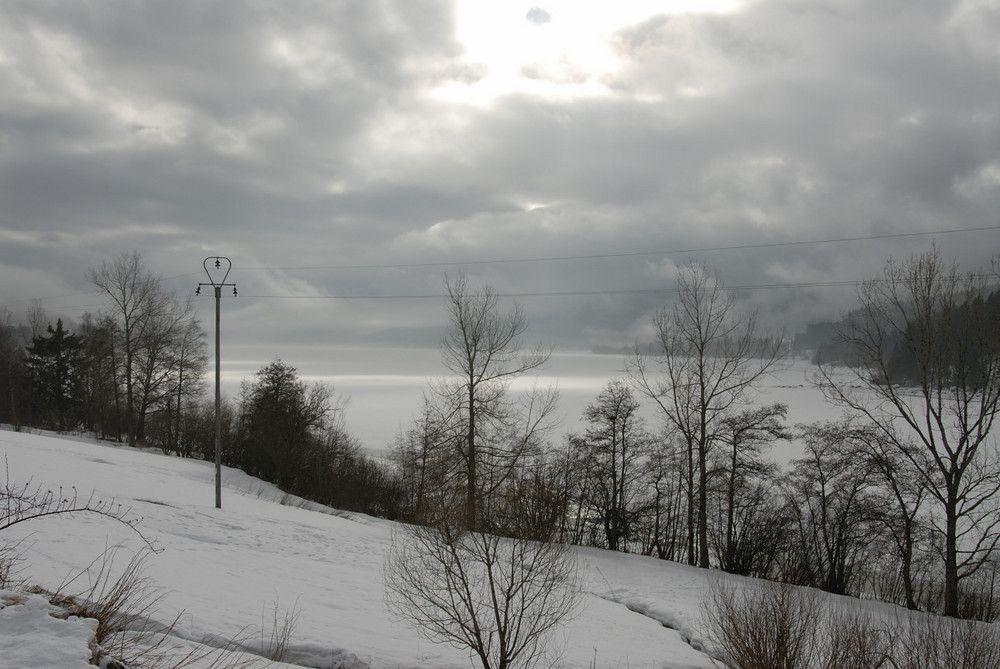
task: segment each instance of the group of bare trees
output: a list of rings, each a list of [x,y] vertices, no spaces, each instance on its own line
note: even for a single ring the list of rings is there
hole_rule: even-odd
[[[200,399],[207,356],[205,335],[189,300],[180,300],[146,266],[139,252],[126,252],[89,270],[89,280],[106,295],[107,307],[97,314],[85,313],[72,333],[60,319],[51,324],[39,306],[25,327],[14,327],[8,315],[0,328],[3,369],[0,376],[7,391],[1,419],[15,425],[35,425],[59,430],[78,429],[94,432],[103,437],[123,440],[130,444],[153,441],[167,449],[179,450],[185,428],[183,419],[188,406]]]
[[[934,249],[905,261],[890,261],[881,276],[859,284],[859,306],[842,324],[838,338],[854,363],[846,367],[819,366],[816,379],[832,406],[845,412],[840,421],[798,426],[793,432],[782,424],[786,409],[752,397],[755,383],[778,363],[779,343],[756,332],[754,317],[734,314],[732,298],[704,268],[690,264],[679,271],[677,305],[653,319],[663,352],[656,356],[635,356],[629,370],[634,387],[654,402],[667,430],[664,437],[680,446],[679,496],[685,501],[687,561],[707,567],[714,559],[723,569],[801,583],[840,593],[875,594],[910,606],[939,609],[951,616],[992,617],[1000,535],[1000,451],[993,427],[1000,408],[1000,298],[996,269],[963,272]],[[782,472],[759,456],[769,442],[795,436],[804,452]]]
[[[820,588],[837,593],[872,596],[949,614],[992,619],[1000,534],[1000,453],[992,427],[1000,406],[1000,299],[995,290],[996,270],[962,273],[933,250],[904,262],[889,261],[883,275],[859,285],[859,306],[841,326],[841,345],[851,350],[852,367],[819,366],[816,378],[840,419],[806,425],[788,426],[786,405],[771,403],[758,390],[763,379],[782,364],[782,341],[761,331],[754,313],[740,310],[733,295],[706,266],[693,262],[679,268],[676,304],[653,316],[658,350],[638,349],[627,361],[626,378],[611,380],[584,412],[585,430],[554,446],[549,421],[556,397],[549,391],[511,392],[511,381],[542,366],[546,352],[523,346],[524,317],[518,306],[504,312],[490,288],[473,293],[463,277],[447,281],[449,326],[442,350],[449,378],[430,387],[420,420],[397,440],[395,454],[403,474],[404,510],[416,521],[433,524],[445,500],[462,499],[463,527],[517,537],[596,545]],[[776,441],[797,441],[803,455],[781,466],[768,453]]]
[[[137,252],[125,252],[89,271],[89,280],[107,294],[110,305],[104,316],[111,338],[107,348],[111,356],[116,378],[114,400],[118,434],[123,432],[129,445],[145,441],[149,418],[157,413],[169,448],[175,451],[186,401],[199,395],[208,358],[204,331],[195,315],[191,298],[182,300],[164,287],[163,282],[146,268],[142,256]]]
[[[749,536],[739,524],[749,518],[743,494],[766,470],[762,454],[767,444],[789,435],[781,423],[784,406],[753,407],[750,401],[754,385],[779,359],[780,341],[758,334],[755,317],[737,314],[733,298],[706,268],[692,263],[679,272],[678,306],[654,317],[662,352],[653,356],[636,354],[630,361],[628,378],[611,380],[585,412],[586,432],[568,435],[562,447],[552,447],[552,416],[557,398],[554,391],[535,387],[511,392],[511,382],[544,365],[548,351],[523,344],[526,323],[520,306],[504,309],[489,286],[473,292],[464,276],[446,281],[449,322],[441,351],[449,377],[430,385],[419,420],[396,441],[395,457],[403,473],[407,504],[417,522],[432,522],[442,499],[453,499],[459,490],[467,529],[539,536],[557,535],[560,540],[601,545],[616,550],[640,550],[709,567],[713,553],[735,563]],[[642,396],[658,407],[663,428],[655,431],[640,414]],[[719,490],[723,490],[725,529],[715,534]]]
[[[704,265],[692,262],[678,268],[675,304],[653,315],[656,348],[637,350],[627,361],[625,378],[611,380],[584,412],[585,430],[553,442],[557,392],[524,382],[548,360],[549,350],[526,344],[527,322],[520,306],[505,307],[489,285],[474,290],[464,276],[445,279],[447,326],[441,350],[446,376],[428,387],[419,419],[395,443],[396,474],[365,458],[336,418],[341,404],[329,387],[303,385],[293,369],[276,360],[245,385],[240,401],[223,405],[226,461],[312,498],[447,529],[448,551],[467,532],[536,541],[590,544],[853,594],[867,594],[949,614],[992,618],[1000,540],[1000,453],[993,428],[1000,406],[1000,293],[995,292],[997,269],[963,272],[932,250],[904,262],[890,261],[881,275],[858,286],[859,306],[842,323],[839,336],[850,366],[819,365],[816,378],[841,420],[788,427],[786,405],[770,403],[758,391],[761,380],[781,365],[782,341],[759,330],[759,323]],[[84,316],[72,334],[58,321],[43,330],[0,321],[0,417],[14,424],[36,422],[61,429],[74,425],[132,443],[152,443],[186,456],[210,451],[209,413],[200,393],[206,359],[205,337],[189,303],[169,293],[132,252],[91,270],[90,279],[108,295],[108,309]],[[775,441],[797,439],[803,455],[780,468],[767,453]],[[349,500],[330,490],[353,490]]]
[[[700,264],[688,263],[677,272],[677,300],[674,308],[661,310],[654,317],[654,326],[661,352],[654,356],[635,355],[629,367],[629,375],[641,392],[655,403],[669,428],[682,442],[686,464],[686,489],[692,493],[688,495],[688,562],[707,568],[710,563],[708,518],[709,508],[709,467],[713,449],[720,445],[727,420],[731,420],[737,411],[747,406],[754,386],[779,360],[781,341],[776,337],[767,337],[758,332],[756,316],[751,312],[737,312],[734,294],[728,291],[717,277]]]
[[[1000,313],[996,288],[997,268],[963,273],[957,265],[944,262],[935,248],[906,262],[890,261],[879,278],[863,283],[859,291],[860,307],[846,320],[841,339],[858,355],[859,365],[849,368],[846,378],[830,367],[820,366],[820,381],[830,400],[858,415],[873,435],[876,459],[882,458],[882,473],[887,480],[902,520],[899,539],[904,553],[912,543],[913,521],[922,521],[932,534],[940,555],[944,575],[943,606],[946,615],[960,614],[963,583],[996,568],[996,552],[1000,538],[1000,453],[993,427],[1000,409]]]

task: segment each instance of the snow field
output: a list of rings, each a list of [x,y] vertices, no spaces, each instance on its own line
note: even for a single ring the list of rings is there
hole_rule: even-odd
[[[223,509],[214,509],[213,464],[103,444],[47,436],[1,431],[0,451],[6,459],[11,484],[31,482],[52,489],[76,487],[82,497],[113,498],[141,519],[140,530],[163,550],[148,560],[146,574],[163,591],[157,622],[168,625],[180,611],[184,612],[175,633],[186,640],[238,637],[248,629],[267,628],[275,613],[299,612],[288,657],[302,666],[386,669],[470,667],[466,652],[426,641],[404,622],[392,619],[383,607],[382,561],[391,539],[391,522],[360,515],[313,511],[277,503],[284,495],[277,489],[234,470],[224,469]],[[665,621],[692,637],[697,627],[699,592],[703,576],[692,568],[641,557],[580,548],[580,567],[586,594],[581,614],[556,635],[554,646],[562,651],[560,667],[712,667],[708,657],[690,647],[679,633],[660,624]],[[125,526],[91,514],[27,522],[4,531],[4,540],[26,539],[26,556],[19,576],[51,590],[98,558],[107,547],[120,544],[132,551],[140,551],[143,542]],[[0,631],[1,643],[14,643],[6,624]]]

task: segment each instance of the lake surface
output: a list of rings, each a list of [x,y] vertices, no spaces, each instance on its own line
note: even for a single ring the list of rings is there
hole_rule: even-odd
[[[441,379],[446,373],[439,349],[416,348],[312,347],[290,347],[278,354],[281,360],[295,367],[304,380],[324,382],[332,386],[337,394],[351,398],[344,417],[349,431],[358,437],[367,449],[377,453],[386,448],[401,431],[405,430],[419,413],[423,395],[431,379]],[[542,387],[556,386],[560,392],[559,416],[562,422],[552,436],[553,441],[560,442],[566,433],[582,431],[581,413],[611,379],[624,377],[625,357],[577,351],[555,351],[544,369],[518,381],[514,388],[538,384]],[[822,394],[809,380],[815,368],[804,361],[796,360],[761,384],[759,403],[785,402],[789,407],[789,425],[835,418],[840,412],[825,403]],[[256,371],[276,357],[262,357],[258,350],[233,348],[223,351],[223,388],[228,397],[238,397],[241,380],[252,378]],[[774,455],[783,460],[798,453],[799,447],[792,445],[779,447]],[[644,412],[654,427],[659,419],[650,406]]]

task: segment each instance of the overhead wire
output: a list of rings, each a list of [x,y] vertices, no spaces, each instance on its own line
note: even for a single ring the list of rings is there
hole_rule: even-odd
[[[358,269],[401,269],[410,268],[545,262],[685,254],[786,247],[879,240],[981,231],[1000,230],[1000,225],[943,230],[846,237],[828,239],[762,243],[679,249],[664,251],[624,252],[618,253],[463,261],[412,263],[282,267],[247,267],[238,269],[253,271],[335,270]],[[659,287],[655,288],[624,289],[614,290],[608,289],[496,293],[499,298],[558,297],[645,294],[659,294],[677,292],[677,287]],[[368,294],[346,295],[246,295],[258,299],[326,300],[414,300],[439,299],[443,296],[439,294],[406,294],[386,295]],[[824,281],[737,285],[724,287],[726,291],[767,290],[775,289],[845,287],[857,286],[862,282],[858,280],[842,281]]]
[[[675,286],[665,286],[657,288],[619,289],[599,290],[579,290],[495,293],[496,297],[505,298],[600,296],[677,293],[681,289]],[[304,300],[418,300],[441,299],[445,295],[438,294],[401,294],[385,295],[369,294],[347,295],[271,295],[249,294],[248,298],[263,299]],[[857,280],[817,282],[791,282],[785,283],[726,285],[719,288],[726,292],[784,289],[845,287],[855,287],[871,281],[881,281],[877,278],[870,280]],[[972,278],[983,279],[994,278],[990,275],[972,275]]]
[[[372,269],[398,269],[428,267],[463,266],[567,261],[633,257],[746,250],[879,240],[994,230],[1000,230],[1000,225],[930,231],[923,231],[837,238],[703,247],[663,250],[556,256],[488,259],[480,260],[361,264],[289,266],[242,266],[234,265],[234,269],[249,271],[269,270],[274,271]]]
[[[830,244],[1000,230],[1000,225],[951,229],[778,242],[712,246],[662,250],[555,256],[424,262],[358,264],[315,266],[244,266],[234,265],[233,269],[240,271],[293,271],[391,269],[405,269],[435,267],[454,267],[527,263],[544,263],[585,260],[661,256]],[[655,288],[536,291],[497,293],[498,297],[512,298],[599,296],[676,293],[677,288],[665,286]],[[271,294],[241,293],[240,297],[252,299],[311,300],[419,300],[440,299],[443,294],[388,294],[320,295]],[[859,280],[843,281],[824,281],[734,285],[728,286],[724,290],[734,291],[842,287],[859,285]],[[101,291],[82,291],[77,293],[41,298],[47,300],[97,294]],[[168,281],[199,275],[196,271],[167,277]],[[84,308],[75,304],[72,309]]]

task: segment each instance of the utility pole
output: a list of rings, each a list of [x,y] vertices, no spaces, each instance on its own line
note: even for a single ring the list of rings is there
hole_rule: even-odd
[[[195,294],[200,296],[201,286],[210,286],[214,288],[215,304],[215,450],[215,508],[221,508],[221,397],[220,383],[221,377],[220,354],[220,317],[221,291],[223,286],[233,286],[233,296],[238,295],[235,283],[225,283],[232,266],[231,260],[225,257],[216,256],[206,258],[203,263],[204,268],[209,279],[209,283],[199,283]],[[210,266],[210,262],[214,263],[214,273]]]

